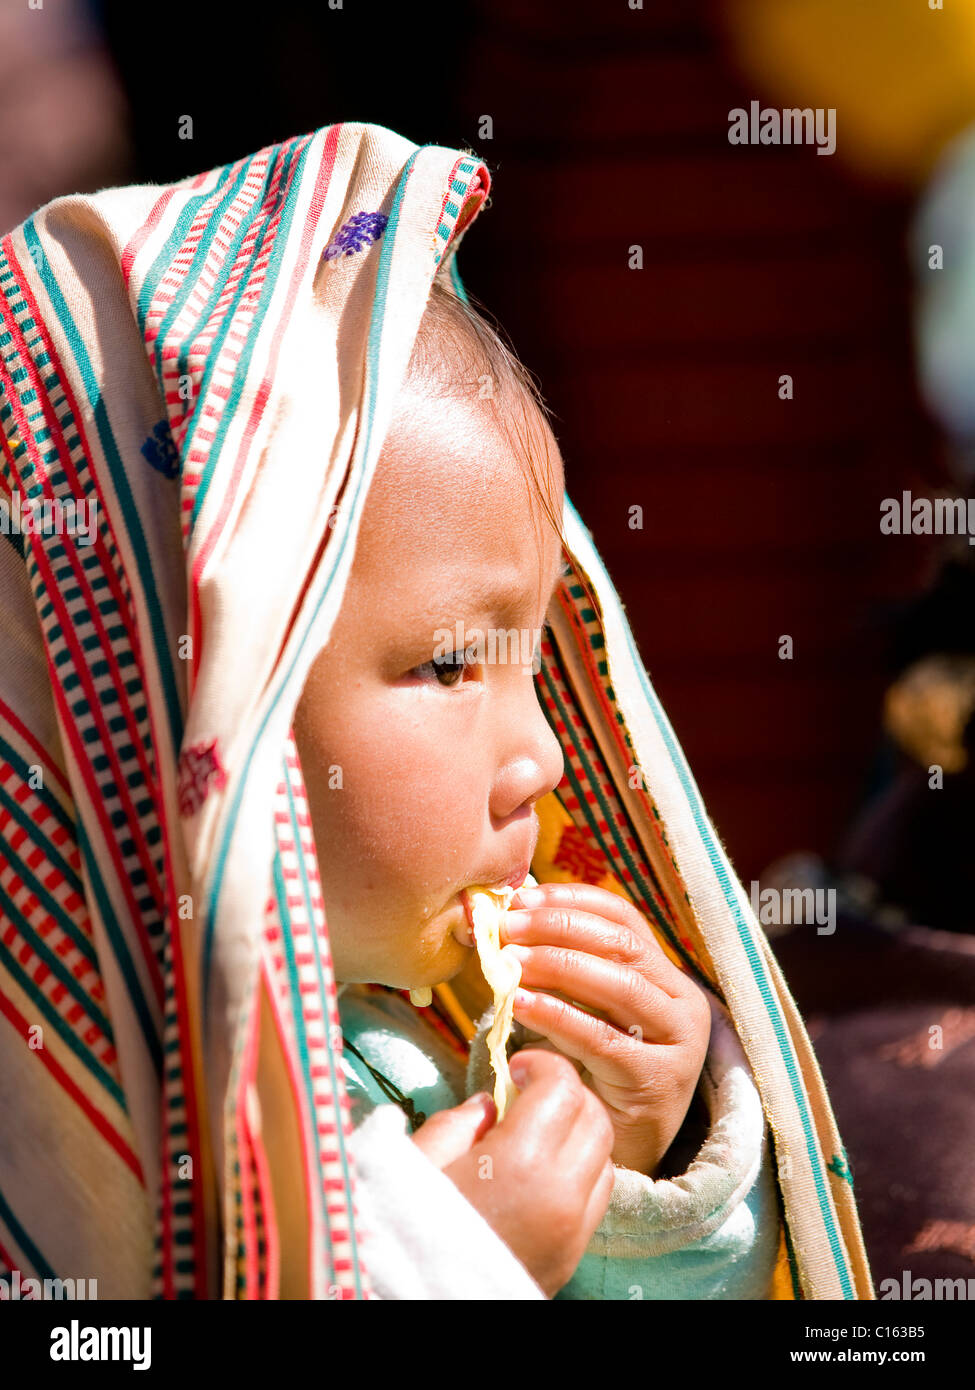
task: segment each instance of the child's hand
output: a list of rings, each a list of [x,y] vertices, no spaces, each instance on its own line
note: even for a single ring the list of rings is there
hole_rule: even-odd
[[[571,1278],[607,1208],[615,1181],[610,1155],[614,1135],[604,1107],[566,1059],[545,1050],[525,1048],[512,1059],[512,1072],[520,1089],[499,1126],[494,1123],[496,1112],[491,1096],[481,1093],[460,1106],[436,1113],[413,1134],[413,1140],[479,1212],[551,1298]]]
[[[653,1177],[685,1118],[704,1062],[710,1035],[710,1010],[704,990],[669,961],[642,915],[625,898],[590,884],[552,883],[516,892],[502,932],[502,942],[514,945],[522,965],[522,989],[515,999],[514,1018],[546,1039],[559,1051],[583,1065],[585,1080],[604,1102],[615,1132],[614,1162]],[[603,1017],[594,1017],[568,1000],[599,1011]]]

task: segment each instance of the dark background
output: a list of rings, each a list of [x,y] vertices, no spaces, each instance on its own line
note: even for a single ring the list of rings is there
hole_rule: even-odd
[[[36,14],[0,7],[0,221],[5,231],[55,195],[133,182],[170,182],[343,119],[386,125],[416,142],[471,148],[490,166],[493,198],[463,243],[458,264],[468,290],[503,324],[555,413],[568,491],[595,538],[712,817],[745,884],[790,851],[871,874],[906,926],[868,920],[847,903],[834,937],[796,928],[772,940],[813,1037],[852,1169],[875,1281],[910,1268],[917,1278],[975,1274],[975,793],[970,769],[930,792],[922,766],[907,767],[880,725],[890,680],[926,652],[975,652],[975,565],[969,556],[946,581],[943,544],[879,531],[880,501],[906,489],[919,496],[952,483],[949,445],[919,402],[908,231],[926,178],[896,177],[844,157],[856,121],[838,105],[838,150],[729,145],[728,112],[755,99],[774,107],[818,104],[741,68],[742,45],[729,38],[745,0],[482,0],[482,4],[375,4],[372,0],[260,6],[89,0],[87,28],[53,0]],[[903,66],[884,74],[896,113],[902,88],[918,72],[933,92],[951,74],[920,49],[918,62],[889,46],[895,20],[903,24],[908,0],[778,0],[791,13],[875,14],[844,58],[878,82],[875,45]],[[904,88],[905,122],[928,109]],[[949,1040],[932,1055],[927,1039],[934,1023]],[[628,269],[629,247],[643,246],[644,270]],[[794,400],[779,399],[779,376],[794,378]],[[849,829],[871,795],[880,811]],[[779,638],[795,644],[792,661],[779,660]],[[630,530],[630,507],[640,505],[644,529]],[[181,118],[191,116],[193,138],[179,138]]]
[[[173,59],[155,53],[127,3],[96,6],[132,112],[133,153],[126,181],[171,181],[334,121],[363,120],[389,126],[416,142],[474,148],[493,172],[492,202],[458,256],[464,283],[496,315],[543,386],[565,459],[569,494],[592,532],[623,600],[644,659],[735,865],[746,884],[774,857],[798,848],[830,854],[867,786],[878,745],[879,702],[889,674],[887,624],[925,572],[926,542],[880,536],[879,499],[938,480],[938,447],[920,409],[913,379],[905,228],[912,201],[905,192],[863,187],[839,162],[808,147],[738,147],[728,144],[728,111],[761,93],[736,72],[722,33],[721,8],[695,0],[649,0],[644,13],[617,4],[374,5],[345,2],[343,9],[281,4],[259,44],[234,7],[205,6],[220,56],[212,65],[179,58],[180,9],[172,10]],[[628,247],[643,245],[644,271],[627,269]],[[794,376],[794,400],[778,400],[778,377]],[[194,117],[193,140],[175,138],[183,114]],[[626,524],[633,504],[644,507],[643,532]],[[794,660],[780,660],[778,638],[793,637]],[[479,117],[493,116],[493,139],[479,139]]]

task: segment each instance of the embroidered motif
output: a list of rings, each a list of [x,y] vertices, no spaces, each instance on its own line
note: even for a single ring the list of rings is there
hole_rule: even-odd
[[[381,235],[387,226],[388,218],[384,214],[377,212],[372,213],[360,211],[343,224],[333,240],[324,250],[322,260],[329,261],[340,256],[349,256],[371,246]]]
[[[573,823],[563,828],[552,863],[554,867],[565,871],[587,883],[598,884],[606,875],[607,869],[605,857],[599,847]]]
[[[220,789],[226,785],[226,774],[220,763],[216,750],[216,738],[208,744],[201,743],[183,751],[179,758],[177,787],[180,813],[184,817],[195,814],[203,804],[209,792],[211,784]]]
[[[163,420],[155,425],[152,433],[141,447],[141,452],[151,466],[168,478],[175,478],[179,471],[179,455],[167,421]]]
[[[827,1169],[846,1181],[852,1186],[853,1182],[852,1173],[848,1165],[845,1154],[839,1154],[833,1156],[827,1165]]]

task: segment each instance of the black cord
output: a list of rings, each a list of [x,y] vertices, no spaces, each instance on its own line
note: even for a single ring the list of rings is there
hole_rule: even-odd
[[[363,1063],[389,1100],[400,1106],[406,1114],[411,1127],[411,1132],[415,1132],[425,1121],[427,1117],[425,1113],[417,1110],[413,1101],[407,1097],[390,1081],[373,1067],[343,1034],[343,1045]]]

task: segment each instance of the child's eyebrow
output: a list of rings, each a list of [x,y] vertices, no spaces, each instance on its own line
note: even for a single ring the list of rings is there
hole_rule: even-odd
[[[472,603],[480,605],[484,612],[491,611],[498,615],[514,611],[523,601],[523,591],[520,587],[496,580],[483,584],[477,584],[475,588],[462,593],[440,595],[441,602],[449,606],[461,606]],[[560,555],[558,567],[552,580],[549,592],[550,601],[560,581],[572,573],[571,562],[563,562]]]

